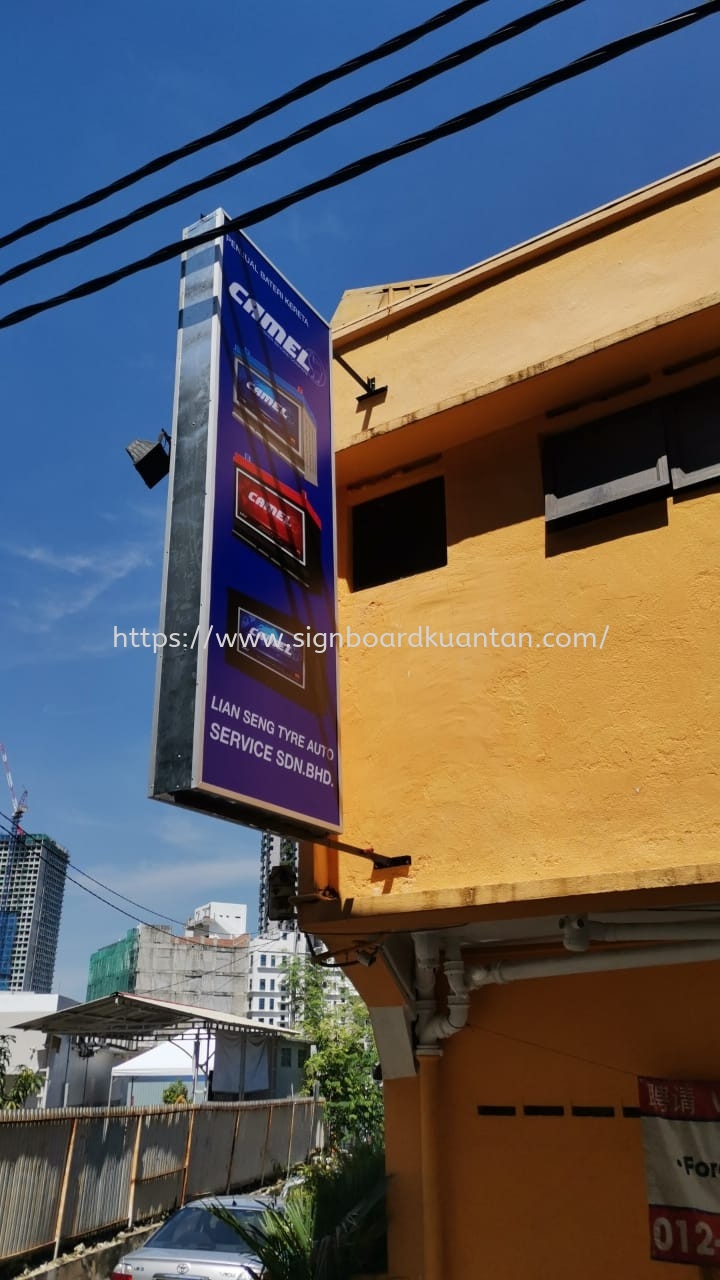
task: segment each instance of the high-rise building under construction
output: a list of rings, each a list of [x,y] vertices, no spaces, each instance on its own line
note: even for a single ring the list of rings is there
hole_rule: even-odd
[[[264,936],[278,928],[269,918],[270,898],[270,878],[271,870],[282,863],[291,865],[297,878],[297,867],[298,847],[296,841],[266,831],[262,833],[258,917],[258,933]],[[282,931],[286,932],[297,929],[297,923],[295,919],[282,922]]]
[[[44,834],[31,835],[24,833],[0,838],[0,884],[2,891],[0,902],[0,990],[50,993],[52,988],[68,858],[68,852]]]

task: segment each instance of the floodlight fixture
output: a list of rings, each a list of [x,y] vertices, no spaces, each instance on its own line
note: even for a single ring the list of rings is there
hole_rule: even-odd
[[[136,470],[148,488],[152,488],[168,475],[170,468],[170,437],[163,429],[156,441],[141,440],[135,439],[126,449]]]

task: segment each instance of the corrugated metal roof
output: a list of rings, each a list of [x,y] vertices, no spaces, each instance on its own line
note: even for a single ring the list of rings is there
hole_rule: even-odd
[[[256,1035],[296,1037],[299,1033],[248,1019],[232,1014],[125,992],[116,992],[111,995],[55,1012],[18,1024],[18,1030],[38,1030],[57,1035],[77,1035],[127,1040],[134,1040],[171,1032],[180,1028],[207,1028],[237,1030],[246,1030]]]

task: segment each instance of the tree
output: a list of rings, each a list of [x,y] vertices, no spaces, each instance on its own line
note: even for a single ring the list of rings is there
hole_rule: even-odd
[[[9,1083],[8,1070],[10,1065],[12,1046],[15,1042],[15,1036],[5,1034],[0,1036],[0,1109],[9,1110],[22,1108],[29,1097],[35,1096],[41,1091],[43,1084],[43,1075],[22,1064]]]
[[[353,1143],[381,1141],[383,1119],[383,1101],[381,1088],[374,1077],[377,1053],[367,1008],[358,996],[349,994],[340,1008],[333,1007],[327,998],[322,965],[294,958],[287,966],[285,977],[291,1008],[296,1011],[296,1022],[305,1037],[315,1045],[316,1052],[306,1061],[304,1085],[309,1094],[316,1086],[326,1101],[326,1126],[330,1148],[336,1148]]]
[[[186,1084],[179,1079],[166,1087],[163,1092],[162,1097],[163,1102],[168,1105],[174,1105],[188,1103],[188,1090]]]
[[[283,968],[283,989],[288,997],[291,1025],[300,1028],[309,1039],[314,1041],[316,1032],[330,1008],[326,993],[325,974],[321,966],[313,963],[307,958],[295,956],[285,961]]]

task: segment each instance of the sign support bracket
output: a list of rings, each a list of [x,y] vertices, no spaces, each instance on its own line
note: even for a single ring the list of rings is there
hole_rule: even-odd
[[[362,378],[347,362],[343,357],[336,352],[333,353],[334,358],[341,366],[363,389],[363,394],[357,397],[358,405],[366,401],[366,400],[380,396],[387,392],[388,385],[377,387],[375,377]]]

